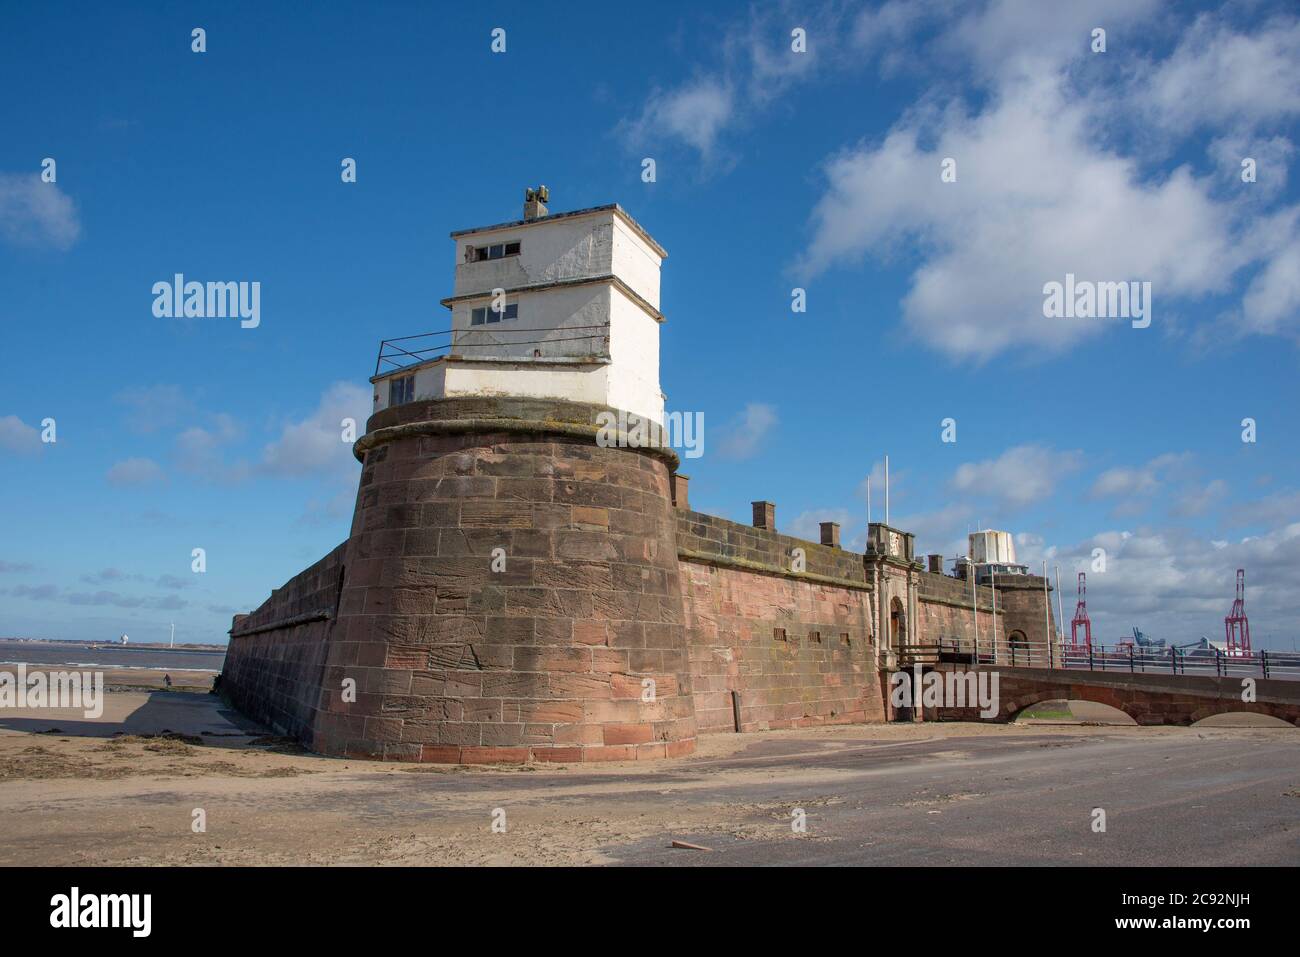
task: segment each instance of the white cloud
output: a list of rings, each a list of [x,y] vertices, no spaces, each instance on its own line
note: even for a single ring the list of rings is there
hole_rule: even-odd
[[[1113,530],[1060,550],[1067,630],[1076,571],[1088,573],[1088,609],[1094,623],[1094,640],[1112,644],[1138,626],[1149,635],[1175,642],[1193,641],[1203,635],[1222,641],[1224,617],[1232,605],[1236,568],[1247,569],[1247,606],[1257,647],[1271,634],[1289,638],[1291,624],[1300,617],[1300,594],[1294,590],[1294,570],[1300,562],[1300,523],[1290,523],[1259,536],[1214,543],[1179,529]],[[1091,570],[1092,548],[1106,548],[1107,566],[1104,574]],[[1284,647],[1279,640],[1272,648]]]
[[[1296,150],[1295,144],[1285,136],[1259,136],[1237,131],[1219,136],[1212,140],[1208,148],[1208,153],[1227,183],[1231,183],[1243,199],[1262,205],[1276,197],[1284,188],[1288,179],[1290,162]],[[1255,182],[1248,184],[1241,180],[1243,170],[1242,163],[1247,157],[1255,161]]]
[[[1271,526],[1288,523],[1300,516],[1300,491],[1293,490],[1274,493],[1251,502],[1238,505],[1231,510],[1230,517],[1234,524],[1252,526],[1260,525]]]
[[[1008,89],[986,112],[970,116],[954,105],[932,126],[929,116],[915,115],[902,122],[877,146],[864,145],[833,158],[825,168],[829,187],[813,211],[814,236],[798,267],[811,275],[870,253],[886,256],[911,247],[923,255],[903,304],[904,324],[924,343],[955,358],[987,359],[1017,345],[1051,354],[1108,329],[1141,336],[1123,320],[1044,318],[1043,284],[1064,279],[1067,273],[1091,281],[1151,281],[1154,323],[1161,322],[1170,299],[1222,291],[1243,259],[1230,234],[1231,210],[1208,196],[1208,187],[1184,167],[1152,183],[1140,181],[1135,163],[1100,149],[1089,107],[1070,99],[1057,77],[1040,77]],[[942,159],[956,159],[957,183],[940,181]]]
[[[81,229],[74,202],[56,184],[43,182],[39,173],[23,174],[0,173],[0,237],[10,244],[22,246],[47,246],[59,249],[66,249],[72,246],[80,235]]]
[[[187,607],[188,602],[174,595],[158,596],[125,595],[115,591],[103,590],[92,592],[75,592],[62,590],[52,583],[36,586],[19,585],[5,590],[0,590],[0,594],[6,594],[35,601],[52,601],[77,606],[110,606],[122,608],[164,610],[179,610]]]
[[[1072,273],[1083,281],[1151,281],[1155,328],[1167,327],[1179,301],[1226,293],[1243,267],[1263,267],[1247,294],[1245,326],[1255,331],[1279,331],[1294,320],[1300,293],[1300,239],[1285,212],[1266,230],[1245,216],[1259,198],[1222,197],[1224,178],[1197,176],[1188,165],[1155,174],[1144,169],[1145,154],[1126,155],[1114,143],[1115,129],[1139,127],[1143,109],[1127,102],[1134,92],[1113,74],[1083,71],[1090,27],[1105,20],[1114,44],[1122,35],[1118,27],[1150,15],[1154,4],[1111,3],[1104,9],[1011,1],[986,4],[942,32],[936,47],[971,62],[989,87],[974,112],[962,101],[922,100],[879,141],[865,142],[831,157],[824,166],[826,189],[811,215],[812,237],[795,269],[806,277],[871,256],[886,260],[904,255],[918,259],[902,307],[904,325],[919,341],[955,359],[983,361],[1015,348],[1022,355],[1051,355],[1107,330],[1142,336],[1124,320],[1044,318],[1043,285]],[[1194,84],[1215,82],[1215,74],[1178,76],[1193,110],[1204,93]],[[957,182],[940,181],[941,160],[956,160]],[[1275,115],[1291,101],[1283,95],[1257,115]],[[1290,44],[1293,28],[1287,25],[1270,48]]]
[[[718,453],[721,458],[736,460],[749,458],[756,454],[763,440],[778,421],[774,407],[761,403],[751,402],[746,405],[743,413],[724,428],[722,437],[718,444]]]
[[[214,480],[227,481],[240,481],[248,476],[247,466],[241,462],[231,466],[224,465],[225,449],[242,436],[242,429],[232,417],[224,413],[219,413],[211,417],[210,427],[191,426],[180,433],[176,439],[176,457],[178,467],[184,471]]]
[[[192,402],[181,387],[176,385],[159,384],[153,386],[125,389],[114,396],[114,401],[129,408],[129,425],[136,432],[151,433],[176,422],[192,412]]]
[[[720,130],[732,120],[735,110],[734,91],[719,77],[703,77],[675,90],[656,89],[649,96],[639,117],[625,127],[626,136],[633,145],[653,148],[656,140],[671,139],[680,140],[700,152],[706,159],[712,154]]]
[[[17,416],[10,414],[0,418],[0,448],[23,454],[33,454],[41,448],[40,433],[36,428],[26,425]]]
[[[1242,308],[1245,328],[1261,332],[1300,332],[1300,231],[1296,231],[1286,245],[1279,249],[1276,254],[1252,280],[1243,299]]]
[[[675,142],[696,150],[705,164],[715,161],[723,133],[750,120],[792,86],[814,76],[822,64],[841,58],[846,51],[840,38],[844,33],[842,12],[832,3],[779,10],[750,9],[743,23],[732,25],[708,54],[713,67],[676,86],[656,87],[651,91],[635,119],[620,122],[618,132],[631,148],[656,150]],[[797,25],[806,31],[806,52],[793,51],[791,31]]]
[[[1185,133],[1203,127],[1255,125],[1300,115],[1300,20],[1278,16],[1257,24],[1254,32],[1241,33],[1215,15],[1201,14],[1183,36],[1174,52],[1162,62],[1145,64],[1133,84],[1148,120]]]
[[[1059,451],[1031,444],[1012,447],[994,459],[962,464],[956,470],[950,484],[955,491],[990,498],[1010,507],[1023,507],[1050,496],[1061,479],[1078,468],[1083,456],[1079,451]]]
[[[372,395],[369,390],[348,382],[335,382],[323,394],[315,411],[305,419],[285,424],[278,439],[264,447],[260,469],[269,474],[285,477],[298,477],[324,472],[343,470],[350,474],[358,467],[349,443],[342,441],[342,420],[349,417],[356,422],[358,436],[362,433],[372,405]]]
[[[1190,517],[1201,515],[1208,511],[1210,507],[1228,494],[1228,484],[1220,479],[1215,479],[1202,486],[1197,486],[1182,492],[1172,510],[1173,516]]]
[[[1091,30],[1103,26],[1108,31],[1108,44],[1123,43],[1125,32],[1150,19],[1161,8],[1160,0],[1092,0],[1088,3],[1044,3],[1039,0],[993,0],[973,6],[938,37],[936,44],[940,55],[970,60],[981,73],[987,77],[1014,82],[1017,77],[1061,68],[1070,63],[1091,57]]]
[[[967,540],[966,536],[975,523],[974,509],[966,503],[951,503],[935,511],[907,514],[893,518],[891,525],[915,534],[916,554],[938,553],[948,558],[967,553]],[[876,520],[881,520],[881,515],[877,513]]]
[[[858,485],[855,491],[856,497],[870,506],[872,521],[884,521],[886,480],[883,458],[873,463],[867,476]],[[899,468],[896,463],[892,463],[888,479],[891,510],[891,518],[896,514],[894,508],[898,503],[906,501],[909,488],[909,470]]]
[[[1100,473],[1089,490],[1088,497],[1093,500],[1104,499],[1119,499],[1113,513],[1120,516],[1138,514],[1149,506],[1153,496],[1164,488],[1170,477],[1184,473],[1192,456],[1187,453],[1168,453],[1157,457],[1138,467],[1114,467]]]
[[[915,60],[910,39],[913,33],[929,23],[944,10],[941,0],[890,0],[878,6],[867,6],[856,17],[850,31],[850,43],[860,54],[874,58],[879,62],[882,73],[891,74]]]
[[[108,469],[107,478],[111,484],[122,486],[147,484],[163,480],[165,476],[159,464],[149,458],[127,458],[117,462]]]

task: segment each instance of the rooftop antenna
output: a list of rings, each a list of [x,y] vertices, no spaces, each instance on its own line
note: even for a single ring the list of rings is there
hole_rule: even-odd
[[[890,526],[890,494],[889,471],[889,456],[886,454],[884,458],[885,497],[885,525]]]

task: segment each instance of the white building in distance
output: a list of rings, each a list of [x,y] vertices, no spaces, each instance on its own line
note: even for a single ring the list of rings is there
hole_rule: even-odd
[[[1028,574],[1028,566],[1017,563],[1013,537],[1010,532],[991,529],[983,529],[968,534],[968,556],[956,560],[956,577],[968,578],[967,566],[974,565],[976,581],[982,584],[995,576],[1000,577]]]

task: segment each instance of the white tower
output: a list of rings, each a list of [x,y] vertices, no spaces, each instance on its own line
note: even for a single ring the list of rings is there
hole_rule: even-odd
[[[400,402],[429,398],[500,395],[566,399],[610,406],[663,423],[664,398],[659,385],[660,266],[667,252],[617,204],[551,215],[546,210],[547,189],[527,190],[523,220],[452,232],[456,245],[454,294],[441,301],[451,312],[450,331],[384,342],[375,376],[374,412]]]

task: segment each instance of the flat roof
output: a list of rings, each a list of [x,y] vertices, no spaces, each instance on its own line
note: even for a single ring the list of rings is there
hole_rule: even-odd
[[[454,239],[468,235],[504,229],[538,225],[561,219],[573,218],[611,211],[624,220],[626,224],[662,258],[667,258],[668,253],[646,230],[617,203],[604,205],[566,212],[554,213],[535,219],[523,219],[486,226],[453,231],[449,235]]]

